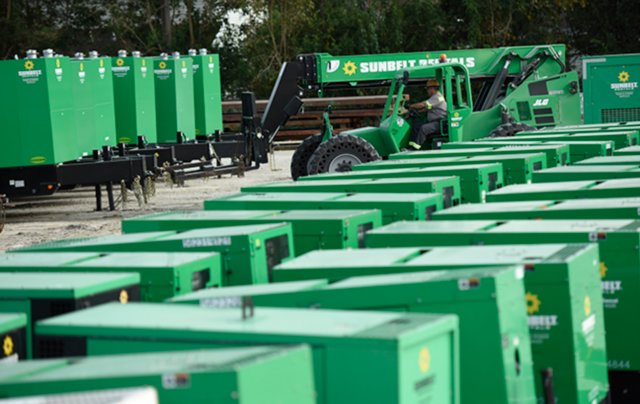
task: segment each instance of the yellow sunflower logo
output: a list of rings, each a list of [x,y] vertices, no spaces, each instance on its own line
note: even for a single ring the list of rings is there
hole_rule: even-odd
[[[14,343],[11,337],[7,335],[5,337],[3,341],[3,350],[4,356],[9,356],[13,354],[14,350]]]
[[[541,302],[538,296],[538,295],[527,292],[525,297],[527,308],[528,315],[529,314],[533,314],[539,311],[541,304]]]
[[[128,303],[129,297],[127,290],[122,289],[119,295],[119,299],[120,303],[124,304]]]
[[[349,61],[344,65],[343,70],[346,75],[351,76],[355,74],[357,69],[356,64],[351,61]]]
[[[124,64],[124,60],[120,58],[116,60],[116,65],[119,66],[123,66]]]
[[[79,65],[80,71],[84,71],[84,67],[83,63],[79,63],[81,64]]]
[[[606,276],[608,269],[607,265],[602,261],[601,260],[599,270],[601,278],[603,278]]]
[[[584,303],[584,307],[585,315],[588,316],[590,315],[591,311],[591,302],[589,296],[585,296]]]
[[[625,71],[623,71],[619,73],[618,78],[620,82],[624,82],[623,83],[628,81],[630,77],[629,73]]]
[[[166,63],[162,61],[162,62],[159,63],[159,67],[162,69],[166,68]]]
[[[32,70],[34,67],[34,63],[30,60],[29,60],[24,63],[24,65],[25,69],[30,70]]]
[[[428,371],[430,367],[430,362],[431,360],[429,348],[425,347],[423,348],[422,348],[419,354],[419,367],[422,373],[424,373]]]

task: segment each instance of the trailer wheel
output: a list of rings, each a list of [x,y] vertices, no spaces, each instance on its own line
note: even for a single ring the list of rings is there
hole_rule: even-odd
[[[337,135],[322,143],[316,150],[309,161],[309,174],[315,174],[329,172],[342,172],[351,171],[353,166],[359,164],[379,160],[380,156],[374,147],[367,141],[359,137],[351,135]]]
[[[492,131],[489,135],[489,137],[507,137],[514,136],[516,133],[524,131],[531,131],[536,129],[526,124],[517,122],[512,123],[508,123],[500,125]]]
[[[317,134],[305,138],[301,144],[296,149],[292,157],[290,169],[293,180],[297,180],[299,177],[308,176],[308,165],[311,157],[322,141],[322,134]]]

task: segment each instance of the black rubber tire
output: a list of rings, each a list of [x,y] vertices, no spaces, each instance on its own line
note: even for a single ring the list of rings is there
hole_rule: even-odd
[[[337,135],[322,143],[316,150],[309,161],[309,175],[328,172],[330,172],[331,163],[337,158],[341,156],[348,155],[352,156],[352,160],[360,160],[356,164],[369,162],[382,159],[375,148],[367,141],[359,137],[351,135]],[[352,163],[348,162],[337,169],[331,170],[334,172],[340,172],[351,171]]]
[[[292,157],[290,168],[293,180],[296,180],[300,177],[307,176],[308,174],[307,169],[309,160],[322,141],[322,134],[317,134],[305,138],[301,144],[296,149]]]
[[[526,124],[517,122],[509,123],[499,125],[499,126],[490,132],[489,137],[508,137],[513,136],[518,132],[535,130],[536,129]]]

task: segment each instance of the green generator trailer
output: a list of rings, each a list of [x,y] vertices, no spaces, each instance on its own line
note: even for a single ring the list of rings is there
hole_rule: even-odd
[[[550,168],[533,173],[533,183],[578,181],[591,180],[600,180],[621,179],[640,178],[640,165],[621,165],[608,164],[604,165],[578,165]]]
[[[157,139],[158,143],[178,143],[195,139],[195,108],[194,93],[193,62],[190,57],[182,57],[176,52],[171,57],[164,55],[153,59],[153,70],[155,89],[155,98]]]
[[[299,55],[297,61],[284,64],[270,99],[280,98],[283,106],[301,95],[300,87],[291,84],[300,82],[306,90],[316,90],[321,97],[327,90],[363,87],[388,87],[388,97],[378,126],[361,127],[334,135],[327,113],[322,132],[306,139],[297,149],[291,164],[292,178],[324,172],[349,171],[354,165],[384,158],[405,148],[409,143],[412,129],[426,122],[424,111],[405,110],[402,106],[405,93],[411,84],[422,84],[428,80],[436,80],[447,105],[447,116],[440,121],[440,137],[417,147],[432,147],[432,143],[468,141],[494,134],[505,136],[527,128],[580,123],[580,99],[577,73],[568,71],[565,62],[565,45],[560,45],[530,46],[391,54],[334,56],[327,54],[311,54]],[[478,85],[472,88],[471,80]]]
[[[588,124],[595,123],[628,122],[640,120],[640,94],[638,88],[638,78],[637,74],[640,61],[640,54],[621,54],[619,55],[610,55],[588,56],[582,57],[582,77],[584,100],[584,122]]]
[[[204,201],[205,210],[263,210],[276,209],[283,210],[344,209],[379,209],[382,213],[383,220],[385,224],[400,220],[428,220],[434,212],[443,209],[443,199],[441,194],[433,193],[422,194],[410,193],[401,194],[385,193],[281,193],[275,192],[271,193],[240,193]]]
[[[86,252],[91,249],[59,249],[49,248],[45,245],[42,249],[17,251],[0,256],[0,272],[89,272],[94,273],[115,272],[138,273],[140,277],[140,300],[145,301],[160,302],[170,297],[208,287],[222,286],[222,267],[220,255],[216,253],[175,253],[155,252],[115,253],[105,254],[100,251]],[[82,250],[88,255],[85,259],[65,261],[65,257],[72,257]]]
[[[318,251],[307,254],[276,268],[274,278],[278,281],[324,278],[335,281],[349,277],[388,273],[452,270],[500,265],[524,265],[524,280],[534,363],[537,394],[541,402],[548,393],[544,386],[551,383],[559,401],[589,403],[602,401],[608,394],[607,367],[602,299],[600,284],[598,247],[593,244],[551,244],[538,246],[522,245],[416,248],[382,248],[348,251]],[[379,300],[386,293],[380,292],[376,296]]]
[[[68,359],[54,359],[30,361],[8,365],[0,369],[0,397],[24,397],[25,401],[32,395],[43,395],[148,386],[155,388],[160,403],[259,403],[315,403],[311,351],[308,346],[276,347],[260,346],[256,347],[153,353],[144,353]]]
[[[87,58],[81,53],[76,54],[76,57],[70,60],[70,64],[72,71],[72,96],[75,114],[74,119],[77,132],[76,137],[81,155],[86,156],[91,155],[93,150],[99,149],[104,145],[112,145],[116,140],[116,130],[113,85],[113,81],[111,69],[111,58],[98,57],[96,52],[92,52],[91,57]]]
[[[382,216],[380,210],[305,210],[283,211],[248,211],[242,210],[236,211],[226,210],[224,211],[178,212],[165,212],[135,217],[122,221],[122,232],[127,233],[133,233],[163,231],[185,231],[197,229],[213,228],[255,224],[269,224],[286,222],[292,224],[295,253],[299,254],[318,249],[360,248],[364,246],[364,236],[367,231],[382,226]]]
[[[104,273],[32,272],[0,272],[0,313],[24,313],[27,317],[27,330],[26,337],[27,343],[26,358],[40,358],[65,355],[72,356],[84,354],[78,344],[68,344],[62,347],[56,338],[41,337],[34,335],[35,321],[74,311],[80,310],[110,302],[126,303],[139,300],[140,290],[140,276],[136,273],[122,273],[114,274]]]
[[[16,357],[19,361],[27,357],[27,350],[28,346],[27,339],[28,325],[26,313],[10,313],[0,313],[0,365],[1,367],[4,359]]]
[[[508,140],[496,141],[487,141],[487,139],[483,139],[473,142],[445,143],[441,146],[443,151],[462,149],[481,148],[491,148],[495,150],[499,149],[503,149],[507,150],[512,147],[534,147],[552,145],[569,146],[569,159],[572,164],[587,158],[612,155],[612,152],[615,147],[615,141],[559,141],[555,142],[551,141],[532,141],[522,142],[518,141],[512,142]]]
[[[558,133],[544,131],[520,132],[514,136],[509,138],[509,141],[550,141],[558,142],[567,141],[578,141],[582,140],[591,141],[605,141],[609,140],[614,141],[614,145],[615,149],[625,148],[626,147],[639,144],[639,130],[625,130],[623,131],[611,131],[589,132],[582,132],[578,131],[571,133],[562,132]],[[504,139],[496,138],[488,138],[483,140],[491,141],[491,139],[495,139],[499,141]]]
[[[381,402],[388,403],[459,403],[458,321],[455,315],[434,315],[407,313],[368,312],[250,307],[211,310],[190,305],[137,303],[126,305],[105,305],[39,322],[37,326],[37,335],[60,338],[67,344],[77,344],[81,341],[89,356],[122,353],[259,345],[275,345],[309,343],[312,348],[315,386],[319,403]]]
[[[615,150],[614,155],[619,156],[640,156],[640,146],[636,145],[637,146],[631,146],[624,148]]]
[[[441,167],[436,167],[405,169],[391,169],[356,171],[344,173],[331,173],[309,176],[300,178],[300,181],[348,180],[363,179],[421,178],[435,176],[448,176],[452,175],[460,177],[461,191],[461,198],[463,203],[478,202],[484,202],[486,193],[502,187],[504,183],[502,165],[498,163],[492,163],[491,164],[461,165]]]
[[[451,313],[457,315],[460,321],[461,379],[461,403],[486,403],[489,396],[491,402],[518,403],[535,402],[529,338],[524,301],[525,297],[522,279],[522,268],[499,267],[456,271],[435,271],[418,273],[355,277],[326,286],[326,280],[314,280],[276,283],[264,285],[210,289],[172,300],[173,303],[194,304],[209,308],[234,307],[239,305],[243,298],[251,298],[255,306],[329,308],[352,310],[372,310]]]
[[[486,156],[500,156],[506,154],[515,154],[544,153],[547,158],[547,167],[555,167],[570,164],[570,150],[569,145],[558,144],[554,145],[547,144],[531,145],[528,144],[522,145],[516,143],[511,146],[492,147],[490,144],[486,147],[476,148],[442,149],[425,151],[402,152],[390,155],[389,160],[429,159],[435,159],[443,157],[463,157]]]
[[[635,342],[640,338],[640,327],[628,320],[635,317],[640,301],[640,221],[636,220],[524,220],[502,221],[483,220],[467,221],[434,221],[422,223],[408,222],[398,222],[370,232],[366,236],[367,246],[376,248],[413,246],[420,247],[472,245],[527,244],[535,245],[555,243],[598,243],[600,257],[599,272],[603,297],[608,361],[613,390],[622,391],[629,386],[616,387],[616,381],[625,379],[624,375],[614,371],[633,372],[640,371],[640,349]]]
[[[469,204],[451,208],[437,213],[432,216],[432,220],[482,220],[486,219],[497,220],[532,219],[640,219],[640,198],[599,198],[597,199],[555,200],[533,201],[499,202],[481,204]]]
[[[354,171],[360,171],[386,169],[409,168],[421,168],[425,167],[471,165],[491,163],[500,163],[503,167],[503,176],[505,185],[530,182],[534,171],[541,170],[547,168],[545,153],[533,153],[531,154],[501,154],[481,156],[463,157],[450,157],[419,159],[410,159],[378,161],[360,165],[353,167]]]
[[[453,176],[444,177],[403,178],[356,179],[352,180],[328,180],[308,182],[300,181],[277,182],[243,187],[240,191],[249,193],[284,192],[329,192],[354,193],[441,193],[443,198],[443,209],[460,204],[461,200],[460,178]]]
[[[208,54],[206,48],[201,48],[200,50],[190,49],[188,54],[192,61],[194,89],[195,125],[195,135],[209,135],[214,133],[223,131],[222,102],[222,92],[220,76],[220,66],[219,55],[215,54]]]
[[[114,94],[117,138],[117,143],[136,144],[138,136],[144,136],[149,143],[157,143],[158,139],[157,134],[155,100],[155,87],[153,69],[153,59],[148,57],[141,57],[140,52],[134,51],[129,57],[126,51],[120,50],[117,57],[112,58],[113,90]]]
[[[279,224],[269,224],[223,227],[193,230],[179,233],[173,232],[162,232],[140,233],[65,240],[30,246],[13,252],[163,252],[192,253],[216,252],[221,255],[215,262],[220,266],[216,269],[217,281],[210,280],[204,286],[220,286],[265,283],[269,281],[271,270],[278,264],[295,256],[291,224],[281,223]],[[191,254],[171,255],[171,263],[176,263],[179,258],[184,257],[186,264]],[[183,293],[187,289],[179,284],[175,287]],[[159,296],[152,301],[162,301]],[[203,254],[197,254],[193,258],[199,257]],[[148,257],[153,260],[153,254]],[[145,302],[151,300],[142,298]],[[141,261],[146,257],[142,255]]]
[[[487,194],[487,202],[498,202],[519,201],[542,200],[591,199],[598,198],[611,198],[640,197],[640,178],[636,179],[624,179],[600,181],[584,181],[554,182],[530,184],[518,184],[506,187]]]

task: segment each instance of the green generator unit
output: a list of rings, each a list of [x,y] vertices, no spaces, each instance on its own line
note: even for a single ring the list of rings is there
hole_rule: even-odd
[[[95,51],[86,59],[82,53],[78,53],[70,62],[73,73],[73,97],[75,108],[75,117],[77,136],[81,154],[85,156],[91,155],[93,150],[98,150],[104,145],[110,145],[116,142],[116,125],[114,103],[114,92],[110,58],[98,57]]]
[[[382,216],[380,210],[305,210],[283,211],[248,211],[244,210],[236,211],[226,210],[223,211],[165,212],[126,219],[122,221],[122,232],[127,233],[152,232],[159,231],[183,231],[199,229],[258,224],[288,223],[292,224],[295,253],[299,255],[312,250],[323,249],[358,248],[364,247],[364,236],[367,231],[382,226]]]
[[[26,313],[0,313],[0,367],[4,359],[11,358],[23,359],[27,357],[27,347],[28,349],[27,339],[28,325]]]
[[[631,165],[640,166],[640,155],[614,155],[616,156],[595,157],[583,160],[577,163],[579,165],[603,165]]]
[[[562,165],[566,165],[570,163],[570,153],[569,145],[558,144],[554,145],[543,144],[535,145],[519,145],[516,143],[512,146],[504,146],[495,148],[488,145],[487,147],[471,148],[445,149],[422,151],[410,151],[393,154],[389,156],[389,160],[429,159],[435,159],[443,157],[456,157],[493,156],[499,156],[505,154],[509,154],[520,153],[524,154],[537,153],[544,153],[547,158],[547,167],[553,167]]]
[[[640,178],[640,165],[575,165],[569,166],[550,168],[533,173],[533,183],[556,182],[560,181],[564,182],[573,181],[596,180],[622,179],[629,178]]]
[[[611,155],[616,143],[612,141],[560,141],[556,142],[550,141],[526,141],[528,142],[516,141],[512,142],[507,140],[499,141],[488,141],[485,139],[481,141],[452,143],[443,143],[442,146],[443,151],[452,151],[460,149],[464,149],[479,148],[483,149],[490,148],[500,149],[514,147],[533,147],[551,145],[569,146],[569,161],[573,163],[590,157],[605,156]],[[548,167],[551,167],[548,163]]]
[[[4,371],[0,370],[0,397],[22,397],[34,395],[44,395],[99,390],[149,386],[154,388],[160,403],[271,403],[315,403],[311,350],[306,345],[287,347],[270,347],[264,346],[241,348],[152,353],[143,353],[69,359],[55,359],[28,361],[5,366]],[[11,376],[13,370],[18,376]]]
[[[122,273],[114,274],[104,273],[32,272],[0,272],[0,313],[25,313],[28,321],[26,358],[42,358],[57,356],[70,356],[85,355],[81,345],[69,344],[62,346],[57,338],[39,337],[33,334],[36,321],[74,311],[80,310],[110,302],[126,303],[139,300],[140,276],[135,273]]]
[[[635,317],[640,300],[640,221],[634,220],[563,220],[543,221],[535,220],[495,221],[487,220],[465,221],[434,221],[422,223],[410,222],[398,222],[370,232],[366,238],[367,245],[374,248],[416,246],[421,247],[467,245],[528,244],[534,245],[554,243],[598,243],[600,256],[599,272],[603,297],[608,360],[612,390],[623,390],[628,387],[615,389],[617,380],[624,380],[629,371],[640,372],[640,349],[635,342],[640,338],[640,328],[628,319]]]
[[[461,377],[461,403],[486,403],[489,396],[493,402],[535,402],[529,335],[527,327],[524,290],[522,280],[522,269],[500,267],[454,271],[440,271],[355,277],[327,286],[308,287],[299,282],[284,282],[261,286],[236,287],[217,290],[202,291],[199,301],[189,300],[173,301],[177,303],[198,304],[203,307],[216,308],[250,297],[256,306],[328,308],[352,310],[372,310],[451,313],[457,315],[460,321]],[[387,266],[387,272],[393,272],[393,266]],[[327,250],[324,255],[333,256]],[[339,254],[341,260],[346,254]]]
[[[193,74],[192,59],[188,57],[181,57],[176,51],[172,56],[161,56],[153,60],[155,91],[156,122],[158,143],[178,143],[195,139],[195,125],[194,82]]]
[[[541,402],[549,392],[545,386],[552,384],[558,401],[588,403],[602,400],[609,394],[602,299],[600,288],[598,246],[591,244],[552,244],[536,246],[505,245],[500,246],[444,247],[424,248],[380,248],[352,251],[315,251],[276,268],[276,280],[294,280],[324,278],[335,281],[352,276],[362,276],[375,274],[464,269],[500,265],[523,265],[526,293],[527,311],[529,318],[537,394]],[[385,292],[380,292],[375,297],[384,300]]]
[[[458,165],[454,166],[405,169],[388,169],[359,171],[355,171],[344,173],[335,173],[323,174],[301,177],[297,181],[343,180],[364,179],[397,178],[408,178],[442,176],[449,176],[454,175],[460,178],[462,203],[479,202],[484,202],[485,194],[491,191],[502,187],[504,183],[502,165],[497,163],[491,164],[465,165]]]
[[[458,402],[459,381],[458,348],[458,319],[452,315],[429,315],[425,314],[296,309],[249,307],[212,310],[191,305],[138,303],[126,305],[105,305],[39,322],[37,326],[38,336],[59,338],[75,344],[82,340],[89,356],[122,353],[259,345],[274,345],[307,343],[311,345],[314,367],[314,377],[318,403],[384,402],[389,403]]]
[[[461,157],[447,157],[428,159],[383,160],[354,166],[354,171],[359,171],[383,169],[406,168],[417,168],[437,166],[462,165],[467,164],[500,163],[503,167],[503,176],[505,185],[520,183],[527,183],[531,181],[532,172],[547,168],[545,154],[541,153],[534,153],[532,154],[498,154],[486,156],[475,156],[467,158]]]
[[[3,254],[0,263],[0,272],[90,272],[94,273],[107,272],[125,272],[138,273],[141,279],[140,292],[140,300],[145,301],[160,302],[170,297],[208,287],[217,287],[222,286],[222,267],[220,255],[216,253],[172,253],[158,252],[148,253],[142,252],[101,254],[95,251],[86,259],[74,261],[64,262],[65,257],[73,254],[73,251],[86,251],[90,249],[55,249],[43,244],[42,249],[24,250],[14,250],[15,253]]]
[[[155,102],[155,87],[153,69],[153,59],[148,57],[141,57],[140,52],[134,51],[131,56],[127,56],[127,51],[120,50],[117,57],[112,58],[112,71],[116,121],[117,143],[136,144],[138,136],[144,136],[149,143],[157,143],[156,111]]]
[[[640,219],[640,198],[599,198],[597,199],[578,199],[574,200],[497,202],[484,204],[468,204],[448,209],[433,215],[432,220],[482,220],[486,219],[497,220],[532,219]]]
[[[329,192],[354,193],[441,193],[443,198],[443,209],[460,204],[461,196],[460,178],[453,176],[444,177],[406,178],[391,178],[369,179],[309,181],[276,182],[245,187],[240,191],[251,193],[259,192],[263,193],[270,192]]]
[[[640,146],[635,145],[637,146],[631,146],[624,148],[616,150],[615,151],[614,155],[619,156],[640,156]]]
[[[271,193],[240,193],[213,199],[206,200],[204,204],[205,210],[266,210],[270,209],[289,210],[304,209],[302,210],[325,209],[379,209],[382,213],[383,223],[385,224],[400,220],[428,220],[435,211],[442,210],[443,206],[442,195],[434,193],[421,194],[365,193],[282,193],[275,192]]]
[[[487,202],[527,201],[528,200],[556,200],[579,199],[609,198],[640,197],[640,178],[636,179],[628,179],[597,181],[586,181],[554,182],[530,184],[518,184],[506,187],[487,194]]]
[[[640,73],[640,54],[620,54],[618,55],[610,55],[588,56],[582,57],[582,76],[584,103],[584,120],[585,124],[640,121],[640,91],[637,86]]]
[[[71,239],[37,245],[13,251],[42,252],[48,251],[63,252],[163,252],[192,253],[217,252],[221,256],[215,260],[219,266],[214,272],[218,279],[213,285],[209,281],[206,286],[239,285],[261,283],[268,283],[273,267],[294,257],[294,245],[291,225],[287,223],[221,227],[192,230],[180,233],[172,232],[158,232],[103,236],[93,238]],[[186,292],[186,288],[177,285],[178,290]],[[191,254],[176,255],[188,259]],[[218,282],[222,273],[222,283]],[[195,257],[202,257],[202,254],[196,254]],[[213,278],[213,274],[209,274],[208,278]]]
[[[222,100],[222,93],[220,75],[220,68],[219,55],[215,54],[207,54],[207,49],[203,48],[198,51],[194,49],[189,49],[189,56],[192,60],[194,88],[195,128],[195,135],[209,135],[223,131]]]
[[[570,133],[563,131],[556,133],[550,131],[536,132],[519,132],[508,140],[513,141],[528,141],[532,140],[539,141],[551,141],[555,142],[588,140],[586,141],[601,141],[606,140],[614,141],[614,145],[615,149],[622,148],[639,144],[639,130],[625,130],[623,131],[612,131],[590,132],[577,131]],[[488,138],[484,140],[492,141],[490,139],[502,139],[500,138]]]
[[[2,93],[0,104],[0,132],[6,134],[0,153],[0,187],[15,195],[25,195],[53,193],[58,185],[56,179],[42,173],[50,169],[55,173],[54,165],[76,159],[82,155],[77,139],[75,120],[75,107],[73,97],[73,70],[68,57],[53,57],[52,52],[41,58],[36,57],[35,51],[29,51],[26,59],[0,61],[0,86]]]

